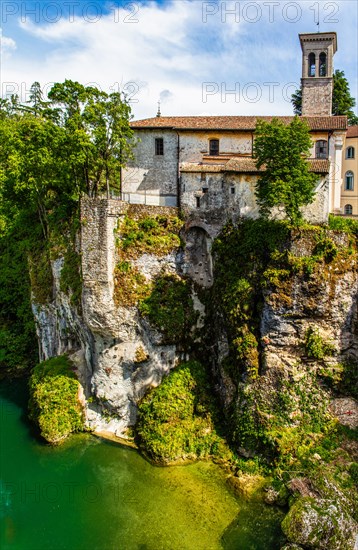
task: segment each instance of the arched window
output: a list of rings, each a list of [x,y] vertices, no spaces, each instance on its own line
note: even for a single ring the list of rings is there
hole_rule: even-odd
[[[348,204],[346,206],[345,204],[344,210],[344,214],[347,215],[352,215],[352,205]]]
[[[316,73],[315,62],[315,55],[314,53],[310,53],[308,57],[308,76],[310,77],[314,77]]]
[[[326,58],[326,54],[323,52],[321,52],[319,56],[319,76],[322,77],[326,76],[327,72]]]
[[[345,190],[350,190],[350,191],[354,189],[354,175],[352,171],[347,171],[345,175]]]
[[[215,156],[219,155],[219,140],[217,139],[213,139],[209,140],[209,153],[211,156]]]
[[[354,159],[355,157],[355,151],[354,147],[350,146],[346,148],[346,159]]]
[[[316,143],[316,158],[325,159],[329,158],[328,157],[328,144],[326,140],[318,140]]]

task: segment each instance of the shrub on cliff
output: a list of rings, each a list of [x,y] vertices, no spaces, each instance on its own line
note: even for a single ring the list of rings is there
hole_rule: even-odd
[[[197,314],[194,310],[193,305],[193,300],[191,294],[191,284],[175,275],[167,275],[159,276],[155,281],[154,286],[149,296],[144,299],[139,305],[140,312],[143,316],[147,317],[150,322],[163,333],[167,343],[182,342],[189,339],[191,328],[195,325],[197,318]]]
[[[70,433],[82,430],[84,426],[83,409],[79,399],[80,386],[70,360],[65,356],[59,356],[48,360],[41,363],[34,368],[29,382],[30,396],[29,408],[30,418],[36,422],[42,435],[49,443],[56,444],[65,439]]]
[[[225,441],[215,432],[214,419],[217,414],[213,397],[210,392],[209,382],[204,367],[196,361],[190,361],[181,365],[173,370],[163,381],[160,386],[150,391],[141,401],[138,408],[139,417],[137,427],[140,445],[150,457],[159,463],[166,463],[185,458],[203,458],[214,455],[223,456],[228,452]]]
[[[178,217],[167,215],[157,215],[153,216],[144,216],[139,218],[127,216],[119,224],[117,231],[120,238],[116,241],[122,258],[135,258],[143,254],[153,254],[161,258],[180,246],[181,242],[178,234],[184,223]]]

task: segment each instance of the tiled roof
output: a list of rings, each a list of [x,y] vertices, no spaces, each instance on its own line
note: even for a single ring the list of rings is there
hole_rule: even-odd
[[[245,158],[231,158],[225,166],[225,171],[244,172],[248,173],[251,172],[260,172],[264,170],[263,166],[260,169],[256,168],[256,163],[255,159]]]
[[[322,174],[327,173],[329,173],[329,166],[330,164],[328,159],[310,159],[309,161],[310,167],[310,171],[313,172]]]
[[[246,173],[256,173],[264,171],[264,167],[257,169],[255,159],[241,158],[242,159],[232,158],[224,164],[219,165],[217,164],[200,164],[187,162],[180,165],[180,172],[194,172],[199,173],[203,172],[208,173],[229,172]],[[329,161],[325,159],[309,159],[310,171],[321,174],[329,173]]]
[[[208,173],[220,172],[224,171],[225,165],[226,164],[200,164],[194,163],[186,162],[180,164],[180,172],[194,172],[199,173],[203,172]]]
[[[358,137],[358,125],[354,125],[356,126],[349,126],[347,132],[346,137],[349,138],[353,138]]]
[[[257,120],[263,120],[270,122],[273,118],[277,118],[286,124],[288,124],[293,120],[294,116],[279,116],[275,117],[271,116],[192,116],[188,117],[157,117],[134,121],[130,124],[133,129],[158,129],[187,130],[255,130]],[[310,117],[302,117],[302,120],[306,120],[311,130],[347,130],[347,116],[312,116]]]

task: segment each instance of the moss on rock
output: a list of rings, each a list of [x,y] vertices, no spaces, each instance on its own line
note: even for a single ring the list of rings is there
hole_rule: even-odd
[[[144,253],[151,254],[161,257],[166,255],[174,249],[179,247],[181,243],[179,236],[179,232],[184,223],[178,217],[173,215],[161,216],[160,215],[152,216],[145,215],[138,218],[127,216],[120,222],[117,231],[118,236],[117,245],[122,257],[129,258],[135,258]]]
[[[52,444],[57,444],[64,440],[70,433],[84,430],[84,416],[83,407],[79,399],[81,387],[78,381],[72,364],[67,356],[59,356],[40,363],[33,370],[29,381],[30,397],[29,407],[30,417],[38,425],[42,437]]]
[[[170,372],[158,387],[150,391],[139,404],[138,410],[139,416],[137,426],[137,432],[141,448],[157,463],[165,464],[183,459],[205,458],[212,456],[223,458],[230,455],[224,439],[216,432],[215,421],[218,413],[215,404],[214,398],[211,394],[208,378],[204,368],[201,364],[195,361],[191,361],[182,364]]]
[[[166,343],[178,343],[190,339],[190,332],[197,319],[197,314],[194,310],[191,294],[191,285],[189,281],[182,279],[176,275],[171,275],[167,274],[158,277],[155,281],[150,295],[143,299],[139,305],[139,309],[142,315],[148,318],[149,322],[162,332],[165,338]]]
[[[301,497],[292,506],[282,523],[282,528],[289,541],[295,543],[300,544],[308,548],[313,548],[325,550],[351,550],[354,546],[358,527],[356,523],[342,508],[338,503],[331,500],[319,499],[316,500],[311,497]]]

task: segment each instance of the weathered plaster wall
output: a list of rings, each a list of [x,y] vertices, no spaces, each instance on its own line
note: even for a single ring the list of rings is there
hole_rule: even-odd
[[[194,132],[186,131],[180,133],[179,162],[201,162],[204,155],[209,155],[209,139],[219,139],[219,151],[220,155],[235,155],[239,154],[248,156],[252,154],[252,132],[228,132],[216,131]]]
[[[122,198],[133,203],[139,203],[153,205],[177,206],[177,198],[178,160],[178,137],[175,131],[162,129],[164,130],[142,130],[134,134],[140,141],[134,150],[135,160],[128,163],[128,167],[123,170],[122,177]],[[164,155],[155,155],[155,138],[163,138],[164,142]]]
[[[255,193],[255,187],[258,175],[230,172],[201,172],[199,166],[197,171],[181,172],[181,206],[189,220],[201,220],[220,229],[228,220],[237,221],[238,217],[251,218],[257,218],[259,214],[259,209],[256,202]],[[328,178],[320,177],[316,187],[315,201],[310,205],[302,209],[304,217],[312,223],[321,223],[327,220],[329,211],[328,190]],[[282,218],[283,213],[277,209],[272,215],[277,218]]]

